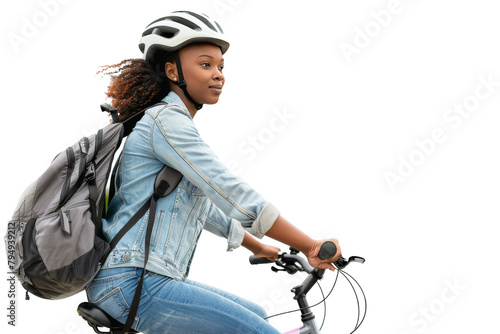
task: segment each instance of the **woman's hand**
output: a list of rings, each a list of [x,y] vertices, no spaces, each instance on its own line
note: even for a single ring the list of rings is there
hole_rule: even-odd
[[[331,264],[335,261],[341,256],[341,249],[339,243],[337,239],[328,239],[326,240],[315,240],[305,255],[306,255],[309,263],[312,267],[322,269],[329,269],[333,271],[335,270],[335,267]],[[336,254],[331,258],[323,260],[319,258],[319,254],[321,246],[328,241],[333,242],[337,248]]]
[[[261,243],[259,248],[261,249],[255,251],[254,254],[257,257],[263,258],[267,258],[269,260],[274,261],[278,258],[278,254],[280,250],[280,248],[273,246]]]
[[[246,232],[245,233],[244,238],[242,242],[242,246],[246,248],[252,252],[256,257],[261,257],[266,258],[273,261],[277,259],[278,257],[279,248],[271,245],[264,244],[259,241]]]

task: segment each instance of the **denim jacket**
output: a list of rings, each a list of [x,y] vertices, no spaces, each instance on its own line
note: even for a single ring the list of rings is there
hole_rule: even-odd
[[[111,240],[152,194],[156,175],[165,164],[181,172],[183,176],[177,188],[166,197],[159,199],[150,246],[150,253],[146,269],[181,281],[187,276],[192,259],[200,234],[204,229],[228,240],[228,250],[232,250],[241,244],[244,234],[244,228],[252,234],[260,238],[267,232],[279,215],[278,210],[247,184],[233,174],[220,161],[210,148],[201,138],[188,111],[180,98],[171,91],[163,100],[169,104],[148,109],[127,139],[125,144],[115,180],[116,193],[110,202],[106,217],[103,221],[103,230],[107,239]],[[144,217],[122,238],[103,265],[103,269],[121,267],[144,267],[144,242],[149,212]]]

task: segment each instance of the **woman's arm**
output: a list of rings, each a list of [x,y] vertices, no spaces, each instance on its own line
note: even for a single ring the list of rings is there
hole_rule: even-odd
[[[315,240],[311,238],[280,215],[269,230],[267,231],[266,236],[270,237],[276,240],[298,249],[307,256],[309,262],[313,267],[323,269],[328,269],[335,270],[331,263],[338,259],[341,255],[341,250],[337,239],[320,240]],[[337,252],[334,257],[324,260],[319,259],[319,251],[322,244],[327,241],[333,241],[337,248]]]
[[[150,135],[153,143],[153,153],[157,159],[182,173],[185,177],[205,194],[225,215],[239,221],[247,231],[260,238],[266,235],[300,250],[308,257],[309,262],[313,267],[333,269],[331,262],[340,256],[340,248],[337,240],[332,239],[338,249],[337,253],[332,259],[320,260],[318,256],[320,248],[324,241],[313,240],[280,216],[279,211],[246,183],[227,169],[208,146],[201,138],[192,120],[184,109],[175,105],[158,110],[148,109],[147,114],[153,117],[156,125]],[[140,121],[136,127],[140,130],[142,125]]]

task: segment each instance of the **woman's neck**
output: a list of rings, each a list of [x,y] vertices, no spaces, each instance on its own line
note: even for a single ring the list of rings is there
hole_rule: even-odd
[[[171,91],[172,91],[178,95],[188,110],[193,119],[197,112],[198,111],[193,103],[187,98],[182,90],[179,86],[175,85],[170,85]]]

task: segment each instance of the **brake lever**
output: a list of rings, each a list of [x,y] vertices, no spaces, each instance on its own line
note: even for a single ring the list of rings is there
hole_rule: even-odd
[[[352,262],[354,262],[362,264],[365,262],[365,259],[361,257],[357,256],[351,256],[347,261],[344,257],[340,256],[338,260],[334,262],[335,266],[340,270],[343,269]]]
[[[283,268],[284,269],[279,269],[274,266],[271,269],[275,272],[281,271],[285,271],[289,274],[293,275],[299,271],[304,271],[304,269],[301,264],[300,267],[296,265],[295,261],[291,261],[284,258],[284,257],[288,253],[283,253],[275,262],[275,264],[279,267]],[[294,254],[294,251],[292,251],[293,256],[297,253]]]

